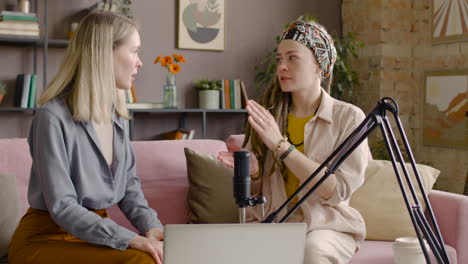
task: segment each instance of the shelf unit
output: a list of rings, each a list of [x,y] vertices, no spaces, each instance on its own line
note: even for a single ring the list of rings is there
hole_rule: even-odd
[[[202,118],[201,117],[202,133],[202,137],[205,138],[206,136],[207,114],[212,113],[238,113],[242,114],[247,115],[247,111],[244,109],[128,109],[132,116],[138,113],[157,114],[166,114],[168,113],[181,114],[180,124],[180,128],[186,128],[186,116],[190,113],[201,114]],[[133,118],[129,121],[130,131],[130,139],[133,140],[133,126],[134,120]]]
[[[33,73],[37,75],[38,65],[37,61],[38,54],[37,49],[39,48],[43,50],[43,63],[42,67],[43,87],[44,89],[47,84],[47,72],[48,50],[50,48],[65,48],[69,45],[69,40],[49,39],[48,34],[48,0],[43,0],[44,9],[42,13],[43,20],[41,26],[41,38],[28,37],[24,36],[0,36],[0,46],[33,47]],[[218,109],[214,110],[206,109],[130,109],[129,111],[132,115],[139,114],[180,114],[180,128],[186,128],[186,118],[188,114],[201,114],[202,137],[206,138],[207,115],[211,113],[237,113],[246,115],[247,113],[245,109]],[[34,113],[36,109],[32,108],[10,107],[0,107],[0,112],[29,112]],[[39,0],[33,0],[33,10],[39,18],[38,9],[38,4]],[[132,119],[130,122],[130,138],[133,139],[133,123],[136,122]]]
[[[47,72],[48,52],[48,48],[67,48],[69,41],[67,40],[53,39],[49,39],[48,34],[48,24],[47,20],[48,14],[48,0],[44,0],[43,23],[41,32],[42,38],[29,37],[25,36],[10,36],[0,35],[0,46],[8,46],[31,47],[33,48],[33,73],[37,75],[37,55],[38,57],[37,49],[42,47],[43,51],[43,63],[42,67],[43,85],[43,90],[47,85]],[[0,111],[32,111],[35,109],[28,109],[17,107],[2,107]],[[39,18],[38,9],[38,0],[33,0],[33,10]]]

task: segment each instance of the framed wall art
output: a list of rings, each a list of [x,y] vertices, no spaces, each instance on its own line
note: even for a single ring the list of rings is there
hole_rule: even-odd
[[[468,1],[456,0],[432,0],[432,35],[433,43],[441,43],[463,41],[468,41]]]
[[[185,49],[208,50],[213,50],[220,51],[224,50],[225,42],[226,0],[179,0],[178,38],[178,48]]]
[[[468,148],[468,70],[460,70],[458,71],[433,71],[425,73],[423,123],[423,141],[424,145],[461,148]]]

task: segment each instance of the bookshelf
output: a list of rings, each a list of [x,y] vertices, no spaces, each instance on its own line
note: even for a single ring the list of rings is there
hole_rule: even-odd
[[[48,48],[66,48],[69,42],[68,40],[56,39],[49,39],[48,34],[48,24],[47,20],[48,14],[48,0],[44,0],[43,21],[41,38],[24,36],[14,36],[0,35],[0,46],[30,47],[33,49],[33,74],[37,74],[38,64],[38,55],[37,48],[43,48],[42,82],[43,80],[42,87],[46,87],[48,80],[47,75],[48,53]],[[0,107],[0,112],[27,112],[29,111],[34,112],[34,109],[27,109],[19,107]],[[38,8],[38,0],[32,1],[33,5],[32,11],[39,17]]]
[[[247,111],[244,109],[129,109],[129,111],[134,118],[137,114],[176,114],[180,115],[180,128],[186,128],[186,118],[188,114],[201,115],[201,126],[202,138],[206,138],[207,125],[208,121],[207,120],[207,116],[211,113],[241,114],[242,115],[247,116]],[[135,121],[133,117],[129,123],[130,129],[130,139],[133,140],[134,138],[133,126]]]

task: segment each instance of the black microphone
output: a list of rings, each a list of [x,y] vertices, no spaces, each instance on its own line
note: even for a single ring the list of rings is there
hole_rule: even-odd
[[[250,176],[249,167],[250,152],[246,151],[234,151],[234,168],[233,187],[234,197],[239,208],[244,208],[248,205],[250,196],[251,188],[251,180]]]

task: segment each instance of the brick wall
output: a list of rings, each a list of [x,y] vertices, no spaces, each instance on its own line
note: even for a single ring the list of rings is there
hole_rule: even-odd
[[[343,0],[342,10],[343,32],[354,32],[358,40],[364,43],[365,47],[361,50],[359,58],[352,61],[352,66],[359,74],[362,85],[357,92],[359,98],[356,103],[367,113],[381,97],[390,96],[397,100],[400,108],[400,117],[418,163],[427,163],[441,171],[435,188],[456,193],[464,193],[468,167],[468,149],[458,149],[424,146],[422,139],[422,119],[424,72],[432,70],[468,69],[468,42],[461,42],[433,45],[431,38],[431,0]],[[371,145],[375,144],[380,136],[374,132],[370,140]]]

